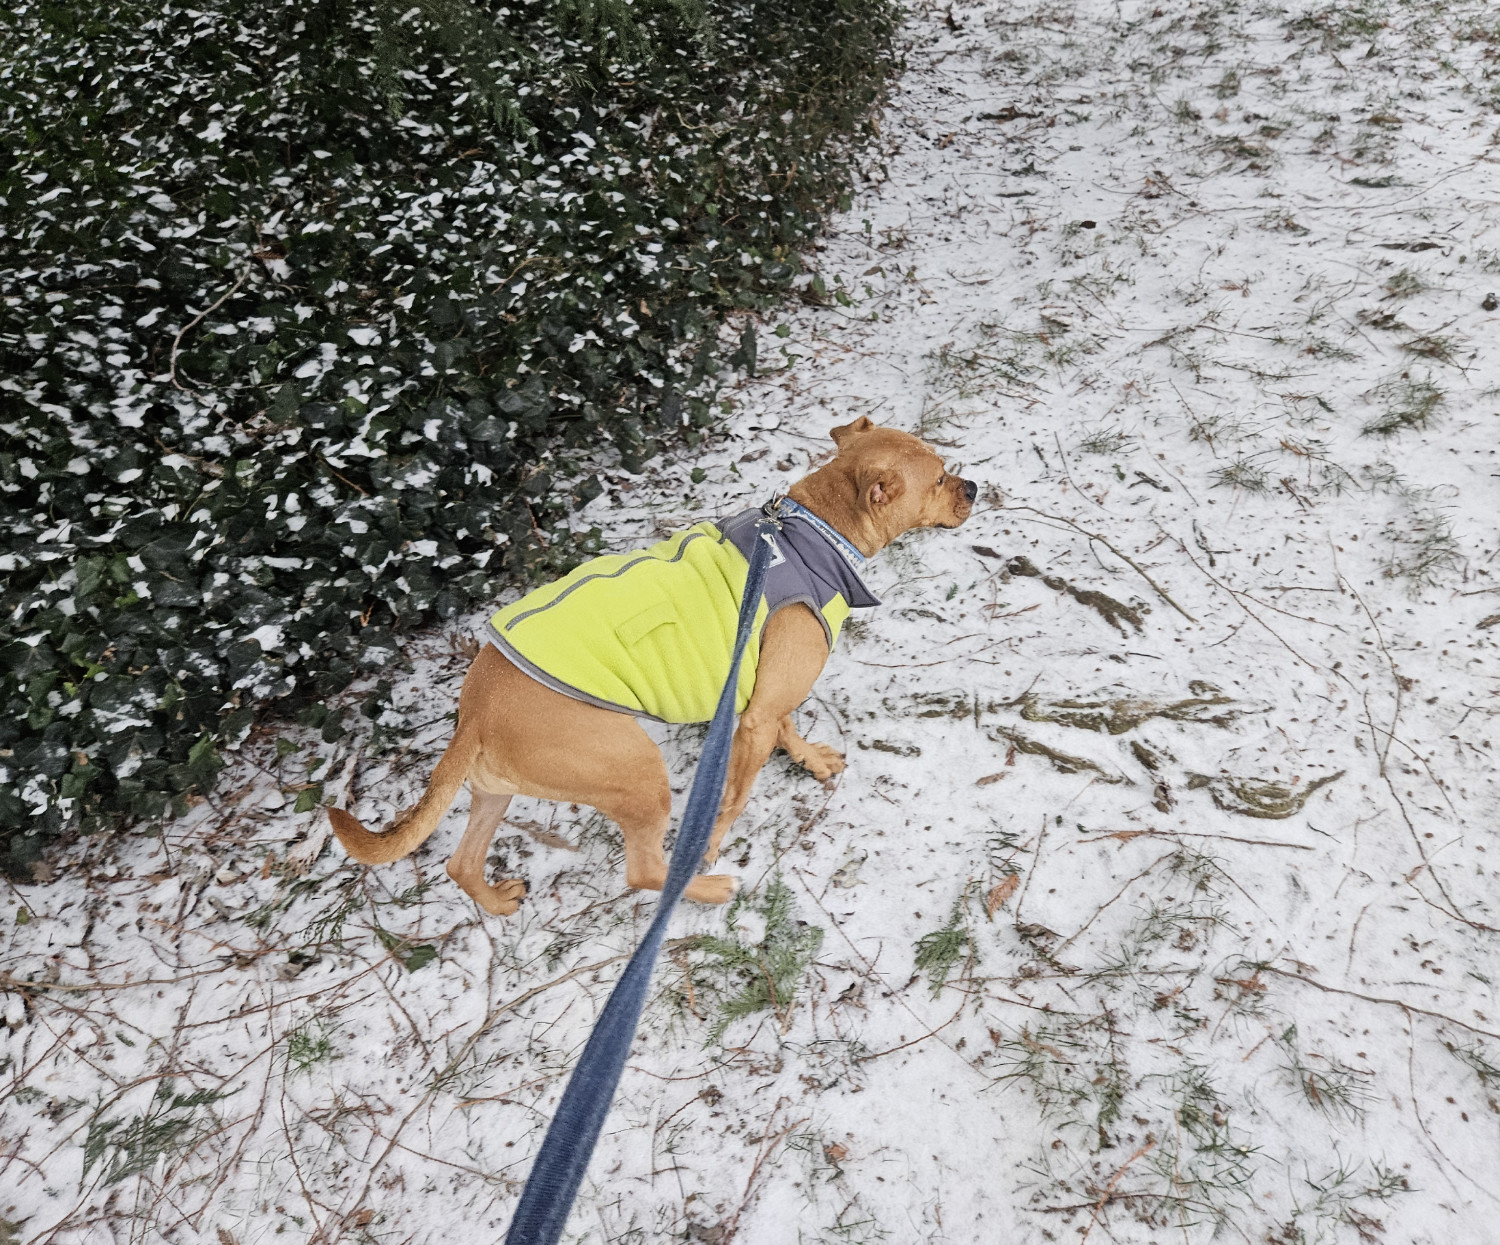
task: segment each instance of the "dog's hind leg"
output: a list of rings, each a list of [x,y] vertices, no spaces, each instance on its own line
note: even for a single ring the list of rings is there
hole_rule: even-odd
[[[671,815],[671,790],[666,768],[659,752],[635,723],[628,724],[631,734],[639,737],[635,756],[617,770],[619,781],[591,795],[587,801],[621,828],[626,860],[626,886],[659,891],[667,878],[668,866],[664,852],[664,842]],[[733,896],[736,883],[730,875],[698,875],[687,886],[684,897],[697,902],[713,904],[725,902]]]
[[[483,682],[472,677],[474,687],[489,686],[483,701],[475,697],[475,722],[481,727],[483,743],[468,779],[478,801],[480,788],[593,807],[620,827],[625,845],[627,886],[659,890],[668,874],[663,845],[672,810],[669,776],[659,749],[631,716],[578,701],[535,681],[490,647],[476,661],[474,676],[488,663]],[[465,883],[468,878],[480,886],[488,831],[473,820],[455,859],[453,877],[483,904],[479,891]],[[698,902],[723,903],[733,895],[734,881],[729,876],[695,877],[685,895]],[[497,823],[504,810],[485,814]],[[520,900],[518,890],[507,909]]]
[[[526,883],[516,879],[506,879],[493,886],[485,881],[486,856],[494,834],[504,817],[512,797],[483,791],[471,782],[472,800],[468,824],[461,841],[446,867],[448,875],[490,915],[508,915],[515,912],[526,892]]]

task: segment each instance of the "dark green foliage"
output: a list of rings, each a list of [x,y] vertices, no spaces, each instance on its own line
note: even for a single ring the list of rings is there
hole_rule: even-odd
[[[101,1168],[100,1179],[105,1186],[113,1185],[130,1176],[149,1173],[160,1159],[185,1152],[216,1127],[211,1116],[200,1115],[197,1110],[228,1096],[226,1092],[208,1091],[176,1092],[170,1079],[160,1080],[146,1111],[137,1117],[105,1119],[101,1110],[90,1120],[84,1146],[84,1177],[97,1165]]]
[[[791,892],[779,875],[771,880],[761,900],[752,907],[764,922],[764,933],[757,943],[742,942],[736,935],[735,917],[742,902],[738,898],[730,909],[725,936],[701,935],[686,941],[687,948],[705,955],[689,973],[704,973],[701,988],[718,997],[717,1014],[709,1033],[709,1042],[719,1042],[732,1021],[764,1011],[773,1011],[785,1032],[790,1023],[790,1012],[797,988],[822,943],[823,930],[793,917]]]
[[[438,954],[436,947],[430,944],[414,944],[404,937],[393,933],[376,923],[373,928],[377,941],[410,972],[415,972],[435,960]]]
[[[724,314],[764,307],[803,277],[797,250],[841,192],[857,132],[887,73],[895,9],[885,0],[528,0],[274,6],[238,0],[66,5],[25,1],[6,14],[0,122],[9,159],[0,175],[0,520],[7,532],[0,649],[0,863],[15,871],[37,858],[39,834],[168,815],[213,786],[222,756],[249,733],[257,707],[278,699],[331,741],[347,728],[318,703],[397,656],[400,634],[490,599],[499,575],[555,573],[591,549],[566,526],[567,512],[601,492],[595,467],[638,469],[670,439],[696,441],[718,416],[713,396],[725,366],[754,367],[756,338],[748,326],[727,359],[717,349]]]
[[[947,922],[941,929],[924,934],[916,943],[913,969],[928,976],[933,996],[938,995],[950,976],[960,965],[977,959],[977,951],[968,924],[967,909],[971,888],[967,886],[952,908]]]

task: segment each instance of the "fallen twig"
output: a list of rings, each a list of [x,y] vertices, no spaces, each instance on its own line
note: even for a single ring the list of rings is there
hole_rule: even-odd
[[[1141,829],[1105,833],[1077,840],[1080,844],[1108,840],[1117,840],[1122,844],[1138,837],[1156,837],[1160,838],[1189,837],[1227,841],[1250,845],[1265,846],[1310,851],[1315,850],[1314,846],[1280,841],[1259,840],[1227,835],[1171,830]]]
[[[873,1052],[857,1056],[852,1060],[856,1063],[861,1063],[876,1059],[917,1044],[933,1036],[953,1023],[959,1018],[968,999],[964,998],[956,1012],[946,1021],[918,1037],[882,1051]]]
[[[1080,1236],[1080,1244],[1087,1239],[1104,1205],[1109,1201],[1115,1187],[1128,1168],[1137,1160],[1154,1148],[1157,1142],[1153,1137],[1136,1150],[1113,1175],[1107,1184],[1102,1195],[1094,1206],[1088,1223]]]
[[[1409,1013],[1419,1014],[1454,1025],[1467,1031],[1500,1040],[1500,1033],[1469,1024],[1446,1014],[1422,1008],[1403,1000],[1374,996],[1340,987],[1330,986],[1307,977],[1270,965],[1262,965],[1261,970],[1310,986],[1323,992],[1357,998],[1373,1003],[1397,1007]]]
[[[795,1129],[807,1122],[808,1117],[795,1121],[773,1135],[768,1130],[779,1110],[789,1100],[783,1097],[776,1103],[767,1122],[768,1128],[751,1170],[742,1199],[732,1218],[722,1229],[717,1239],[721,1245],[730,1245],[738,1229],[742,1215],[753,1200],[756,1183],[765,1162],[777,1144],[783,1141]]]
[[[1200,564],[1180,538],[1173,537],[1177,542],[1181,550],[1201,573],[1215,585],[1224,591],[1246,614],[1274,637],[1298,661],[1310,669],[1321,673],[1325,672],[1322,667],[1302,656],[1291,644],[1245,603],[1242,597],[1246,595],[1228,586]]]
[[[397,1146],[400,1134],[408,1123],[432,1100],[480,1039],[503,1014],[520,1006],[531,999],[572,978],[606,967],[629,957],[627,952],[603,960],[581,965],[547,982],[523,992],[492,1009],[443,1069],[432,1077],[425,1092],[393,1129],[385,1148],[365,1169],[363,1184],[353,1204],[356,1208],[363,1205],[376,1173]]]
[[[1099,907],[1075,933],[1062,941],[1053,951],[1054,958],[1063,949],[1082,935],[1102,913],[1106,909],[1118,900],[1135,883],[1155,869],[1160,864],[1173,858],[1176,853],[1167,853],[1160,857],[1127,881],[1112,897]]]

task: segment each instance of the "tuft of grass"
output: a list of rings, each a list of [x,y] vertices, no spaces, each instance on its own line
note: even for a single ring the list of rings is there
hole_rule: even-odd
[[[1229,1132],[1227,1114],[1204,1070],[1190,1063],[1173,1078],[1178,1103],[1175,1115],[1181,1130],[1166,1134],[1147,1160],[1161,1184],[1155,1197],[1161,1211],[1180,1224],[1210,1222],[1216,1233],[1248,1205],[1256,1150]]]
[[[1182,97],[1177,100],[1172,110],[1174,118],[1182,125],[1188,125],[1196,123],[1202,120],[1202,112],[1194,106],[1188,98]]]
[[[1305,339],[1301,353],[1315,358],[1351,362],[1359,358],[1357,353],[1320,335],[1312,335]]]
[[[1461,340],[1450,335],[1434,334],[1422,334],[1402,344],[1402,348],[1406,353],[1451,365],[1456,365],[1455,353],[1459,346]]]
[[[1387,5],[1384,0],[1358,0],[1352,4],[1336,1],[1302,14],[1288,23],[1289,30],[1301,34],[1317,36],[1323,51],[1337,51],[1348,47],[1356,41],[1374,39],[1385,26],[1387,19]]]
[[[961,349],[946,343],[936,351],[931,362],[932,387],[940,392],[934,403],[950,398],[962,401],[1034,388],[1043,371],[1035,359],[1040,340],[1039,335],[1012,331],[998,325],[981,324],[974,345]]]
[[[717,1014],[709,1030],[707,1043],[720,1042],[730,1023],[766,1010],[775,1013],[784,1033],[790,1026],[791,1009],[799,985],[823,941],[824,931],[794,917],[791,891],[778,873],[770,882],[763,897],[752,909],[763,920],[763,935],[757,943],[738,939],[735,918],[741,906],[739,898],[731,907],[726,924],[726,936],[703,934],[680,943],[684,950],[703,953],[704,959],[687,969],[692,990],[718,996]]]
[[[1433,491],[1414,487],[1386,460],[1362,468],[1368,487],[1374,490],[1394,493],[1406,504],[1404,513],[1386,524],[1382,534],[1392,545],[1382,572],[1386,578],[1407,580],[1412,590],[1436,586],[1448,576],[1462,569],[1465,558],[1448,513],[1433,503]]]
[[[1215,485],[1238,488],[1251,493],[1267,493],[1271,486],[1271,477],[1265,467],[1255,461],[1254,456],[1242,454],[1225,466],[1217,469],[1212,473]]]
[[[1168,947],[1180,953],[1192,952],[1207,942],[1213,931],[1225,923],[1223,911],[1213,900],[1213,892],[1208,891],[1208,902],[1152,901],[1148,909],[1140,914],[1115,945],[1085,977],[1092,983],[1105,983],[1118,979],[1139,979],[1146,975],[1149,957],[1154,949]]]
[[[1120,428],[1097,428],[1079,443],[1079,449],[1087,455],[1116,455],[1137,438]]]
[[[1088,1053],[1083,1019],[1071,1018],[1038,1025],[1034,1030],[1029,1024],[1021,1026],[1014,1036],[999,1037],[992,1060],[998,1070],[996,1081],[1022,1081],[1028,1086],[1045,1116],[1066,1123],[1085,1123],[1076,1109],[1090,1098],[1093,1078],[1088,1067]]]
[[[1200,441],[1212,447],[1217,446],[1220,442],[1242,440],[1247,436],[1249,431],[1243,421],[1220,414],[1213,414],[1200,417],[1191,414],[1189,418],[1188,440],[1193,441]]]
[[[1283,1068],[1293,1080],[1305,1100],[1318,1111],[1332,1118],[1343,1118],[1354,1123],[1363,1116],[1370,1096],[1367,1087],[1372,1074],[1346,1065],[1333,1058],[1314,1055],[1304,1058],[1299,1047],[1297,1026],[1291,1023],[1276,1039],[1282,1049],[1285,1060]]]
[[[1304,1182],[1315,1195],[1309,1203],[1296,1205],[1290,1220],[1264,1237],[1268,1245],[1322,1245],[1342,1238],[1339,1228],[1352,1228],[1361,1242],[1375,1242],[1383,1238],[1384,1224],[1372,1214],[1370,1203],[1387,1202],[1400,1194],[1412,1191],[1408,1180],[1394,1169],[1380,1162],[1371,1162],[1367,1174],[1361,1175],[1361,1165],[1341,1163],[1317,1178],[1305,1177]]]
[[[1404,267],[1399,269],[1383,283],[1386,298],[1398,299],[1411,297],[1431,288],[1429,284],[1421,274],[1412,269]]]
[[[1377,397],[1382,405],[1382,413],[1366,424],[1363,430],[1365,435],[1390,436],[1411,429],[1426,429],[1445,400],[1446,394],[1428,378],[1413,378],[1403,372],[1401,377],[1381,385],[1377,391]]]
[[[291,1031],[286,1038],[286,1061],[288,1070],[305,1073],[315,1065],[332,1058],[333,1049],[326,1030],[321,1021],[312,1020]]]
[[[1489,1050],[1476,1040],[1466,1045],[1445,1041],[1444,1046],[1455,1058],[1475,1072],[1482,1085],[1487,1089],[1500,1088],[1500,1069],[1491,1060]]]
[[[1431,506],[1413,505],[1407,517],[1399,522],[1387,525],[1384,534],[1392,543],[1392,551],[1382,571],[1386,578],[1408,581],[1413,590],[1436,586],[1450,575],[1460,570],[1464,559],[1461,546],[1452,528],[1452,521],[1444,511]]]

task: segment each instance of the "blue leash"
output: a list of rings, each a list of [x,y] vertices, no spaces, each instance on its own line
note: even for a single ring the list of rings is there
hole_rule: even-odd
[[[537,1156],[505,1239],[505,1245],[557,1245],[594,1149],[620,1078],[647,994],[651,977],[674,907],[700,866],[722,798],[731,747],[739,669],[763,592],[772,549],[771,531],[780,527],[777,504],[772,502],[757,523],[758,539],[750,560],[730,668],[700,758],[655,917],[608,1000],[563,1095]]]

